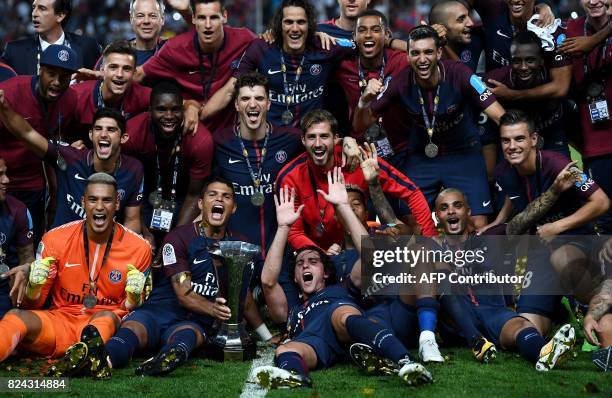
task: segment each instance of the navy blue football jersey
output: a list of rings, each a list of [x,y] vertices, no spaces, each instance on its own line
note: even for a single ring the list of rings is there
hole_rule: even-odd
[[[270,125],[270,135],[268,139],[266,151],[262,168],[262,182],[258,190],[264,194],[265,200],[263,206],[256,206],[251,203],[251,198],[255,190],[254,183],[243,154],[240,139],[236,133],[235,128],[229,128],[216,132],[213,137],[215,143],[214,162],[214,172],[218,175],[232,181],[236,195],[237,210],[230,219],[229,228],[233,233],[243,236],[250,243],[261,246],[264,255],[272,241],[277,228],[274,200],[274,183],[279,172],[287,163],[303,151],[303,146],[301,142],[301,131],[295,128]],[[248,153],[253,172],[257,175],[262,157],[262,151],[265,140],[253,141],[243,139],[244,146]]]
[[[54,166],[57,179],[57,204],[55,217],[52,226],[53,228],[69,222],[85,218],[85,211],[81,204],[81,199],[83,195],[88,177],[95,173],[93,162],[93,150],[84,151],[78,150],[66,144],[57,145],[53,141],[49,141],[48,149],[44,160]],[[127,207],[140,205],[143,193],[143,166],[137,159],[121,154],[119,167],[113,175],[117,182],[118,192],[120,200],[120,213]],[[58,152],[65,161],[67,166],[66,170],[61,170],[57,165]]]
[[[33,244],[33,225],[30,213],[25,204],[10,195],[6,195],[6,199],[0,203],[0,263],[4,263],[10,267],[19,265],[19,259],[17,255],[17,248]],[[0,296],[8,295],[9,291],[9,279],[0,279]]]

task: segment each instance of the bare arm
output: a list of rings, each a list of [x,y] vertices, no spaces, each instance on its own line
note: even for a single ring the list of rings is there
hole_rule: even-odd
[[[506,235],[520,235],[527,231],[552,208],[561,194],[568,189],[575,183],[577,176],[568,170],[575,165],[576,161],[569,163],[561,170],[548,190],[529,204],[524,210],[512,218],[508,223],[506,230]]]
[[[385,224],[400,224],[401,222],[396,216],[383,192],[378,179],[379,171],[379,167],[377,159],[377,153],[375,144],[371,143],[369,144],[365,143],[364,149],[360,148],[362,163],[361,161],[361,166],[364,177],[368,184],[369,194],[377,214],[382,222]]]
[[[137,206],[129,206],[125,207],[124,212],[124,222],[123,224],[125,227],[138,234],[142,234],[141,213],[141,206],[139,205]]]
[[[383,83],[376,79],[371,79],[368,83],[363,93],[360,98],[354,113],[352,123],[354,131],[364,131],[379,118],[371,109],[370,104],[383,88]]]
[[[589,197],[584,205],[575,212],[569,216],[559,220],[552,224],[558,224],[560,232],[559,233],[582,226],[594,220],[608,210],[610,202],[609,199],[602,189],[600,188]]]
[[[597,334],[602,332],[601,327],[598,323],[601,318],[609,311],[612,305],[612,279],[607,279],[602,284],[599,290],[590,301],[588,311],[583,320],[583,327],[585,336],[590,343],[597,346],[602,346],[602,345],[598,338]]]
[[[498,125],[499,125],[500,119],[506,111],[504,109],[498,101],[495,101],[494,103],[487,107],[484,111],[485,114],[490,118]]]
[[[9,106],[4,96],[4,91],[0,89],[0,121],[15,137],[24,142],[27,148],[36,156],[42,159],[48,150],[48,142],[42,135],[32,128],[32,126]]]
[[[204,315],[208,315],[216,319],[225,320],[229,320],[231,313],[229,307],[225,306],[225,299],[217,297],[214,303],[194,292],[193,291],[191,285],[191,274],[188,272],[181,272],[170,277],[173,289],[177,297],[179,304],[184,308],[195,313]]]
[[[299,206],[296,211],[294,206],[295,200],[295,189],[291,189],[291,194],[287,186],[279,188],[278,198],[274,197],[277,215],[278,227],[273,241],[268,251],[264,264],[261,277],[262,286],[271,317],[275,322],[286,322],[289,310],[286,296],[278,281],[282,266],[284,253],[291,225],[299,218],[304,205]]]
[[[202,189],[204,185],[205,179],[198,179],[190,178],[188,186],[187,194],[183,203],[177,222],[177,226],[186,224],[192,222],[198,214],[199,212],[197,205],[199,196]]]
[[[572,65],[550,69],[550,73],[551,81],[542,85],[528,89],[522,90],[515,90],[509,88],[504,84],[492,79],[487,82],[495,86],[490,90],[498,97],[510,101],[538,100],[555,99],[563,99],[567,96],[572,78]]]
[[[234,77],[230,77],[230,78],[223,87],[218,90],[207,102],[202,108],[200,112],[200,120],[205,120],[215,115],[226,107],[232,101],[235,83],[237,79]]]

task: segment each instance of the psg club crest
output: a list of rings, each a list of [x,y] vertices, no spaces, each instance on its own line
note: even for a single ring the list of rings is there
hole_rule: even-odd
[[[111,282],[116,283],[120,282],[122,279],[122,273],[118,270],[112,270],[109,274],[109,278]]]
[[[469,62],[472,58],[472,55],[470,50],[465,50],[461,53],[460,57],[462,62],[465,63]]]
[[[278,150],[280,151],[276,152],[275,159],[278,163],[282,164],[282,163],[286,162],[287,158],[287,153],[283,150]]]
[[[313,64],[310,68],[310,74],[314,76],[316,76],[320,74],[322,70],[322,68],[320,64]]]
[[[69,55],[68,51],[64,50],[60,50],[57,55],[59,60],[63,62],[65,62],[69,60]]]

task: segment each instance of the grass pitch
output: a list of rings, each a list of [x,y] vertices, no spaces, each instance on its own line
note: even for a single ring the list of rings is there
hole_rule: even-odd
[[[335,398],[364,397],[368,398],[409,396],[414,397],[483,397],[487,398],[500,397],[612,397],[612,375],[601,372],[590,362],[590,354],[579,352],[577,356],[562,363],[553,371],[546,373],[535,372],[534,365],[523,360],[516,353],[499,353],[495,362],[486,365],[475,362],[469,350],[462,349],[443,349],[443,354],[449,358],[447,363],[427,366],[435,376],[434,384],[415,388],[405,386],[398,377],[365,375],[353,365],[340,365],[326,371],[316,371],[312,373],[314,389],[268,391],[267,398],[290,397]],[[104,381],[96,381],[80,378],[71,379],[70,392],[53,396],[118,398],[123,397],[170,397],[175,398],[198,397],[240,397],[250,370],[251,363],[232,363],[220,364],[209,360],[197,359],[192,360],[172,374],[161,378],[140,378],[133,373],[140,359],[127,369],[115,370],[112,379]],[[10,365],[2,364],[0,368],[0,377],[32,377],[37,375],[44,361],[22,361]],[[2,396],[38,396],[40,393],[0,394]]]

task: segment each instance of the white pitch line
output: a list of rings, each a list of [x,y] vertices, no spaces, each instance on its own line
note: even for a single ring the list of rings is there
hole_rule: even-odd
[[[267,346],[259,352],[260,357],[253,360],[252,365],[250,369],[241,394],[239,398],[262,398],[266,396],[268,390],[262,388],[257,384],[249,381],[254,380],[254,371],[257,367],[267,365],[273,365],[274,348]]]

